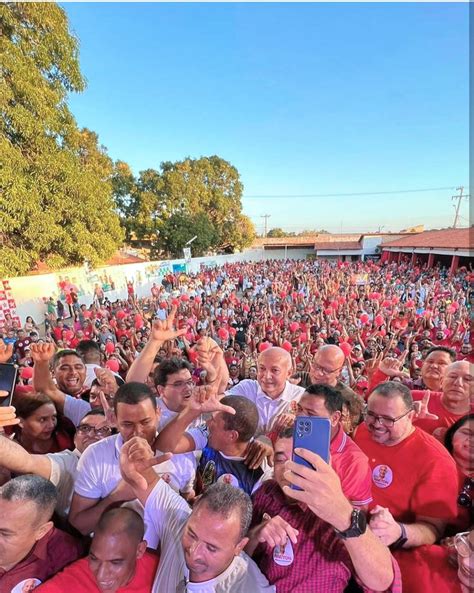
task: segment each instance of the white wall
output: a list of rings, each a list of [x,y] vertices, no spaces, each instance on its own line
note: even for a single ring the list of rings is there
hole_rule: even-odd
[[[159,285],[164,275],[172,270],[172,264],[184,264],[184,259],[148,262],[104,267],[94,270],[90,273],[84,268],[71,268],[48,274],[19,277],[9,279],[11,296],[16,302],[16,313],[23,323],[26,316],[31,315],[38,324],[44,320],[45,307],[44,300],[52,296],[56,300],[60,293],[59,282],[64,281],[78,288],[80,303],[91,304],[94,284],[100,282],[99,278],[106,275],[112,279],[115,285],[115,290],[105,293],[111,301],[122,298],[127,298],[126,282],[130,280],[134,282],[136,294],[140,297],[150,296],[151,285],[155,282]],[[192,258],[187,270],[194,273],[199,271],[201,263],[208,265],[221,265],[227,262],[248,261],[257,261],[265,258],[265,251],[256,249],[234,254]]]

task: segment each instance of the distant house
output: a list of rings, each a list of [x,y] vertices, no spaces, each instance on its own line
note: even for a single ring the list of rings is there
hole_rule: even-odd
[[[449,268],[452,274],[458,267],[467,266],[473,262],[474,251],[473,249],[474,227],[466,228],[431,230],[403,237],[383,244],[381,261],[392,262],[409,261],[413,264],[426,265],[430,267],[440,264]]]

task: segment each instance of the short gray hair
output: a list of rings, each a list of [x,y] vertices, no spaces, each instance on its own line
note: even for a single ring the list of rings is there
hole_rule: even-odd
[[[392,399],[398,396],[401,397],[407,409],[413,409],[413,398],[410,391],[408,387],[401,383],[396,381],[388,381],[378,385],[373,391],[371,395],[374,394],[379,395],[388,399]]]
[[[242,490],[229,484],[217,482],[207,488],[201,496],[194,502],[193,511],[204,504],[210,511],[220,515],[227,519],[235,510],[240,514],[240,538],[245,537],[251,524],[252,516],[252,503],[249,495]]]
[[[42,477],[30,474],[26,474],[12,479],[5,484],[0,489],[0,499],[15,502],[31,502],[35,504],[37,508],[37,518],[47,516],[47,521],[51,518],[58,499],[57,489],[52,482]]]

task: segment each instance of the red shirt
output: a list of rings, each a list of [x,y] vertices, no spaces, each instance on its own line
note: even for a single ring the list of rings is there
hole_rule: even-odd
[[[331,441],[330,446],[330,456],[331,465],[338,475],[341,481],[342,490],[353,506],[361,507],[369,505],[372,501],[372,486],[371,471],[367,457],[358,446],[343,430],[340,425],[338,432]]]
[[[63,593],[66,591],[70,591],[74,593],[101,593],[101,589],[97,585],[96,581],[89,567],[88,558],[84,558],[75,562],[60,573],[52,578],[39,588],[34,591],[40,593]],[[142,558],[138,559],[134,576],[126,586],[118,588],[115,593],[148,593],[151,591],[159,559],[157,555],[146,552]]]
[[[458,477],[455,462],[448,452],[435,438],[418,428],[401,442],[391,447],[377,443],[373,440],[364,422],[358,427],[355,437],[356,442],[368,457],[372,473],[374,504],[388,508],[397,521],[410,523],[415,522],[417,515],[441,519],[452,522],[457,514]]]
[[[54,528],[35,544],[29,554],[20,562],[7,572],[3,571],[0,567],[0,592],[8,593],[19,584],[25,585],[24,581],[32,580],[37,585],[64,568],[68,564],[76,560],[80,555],[80,547],[77,541],[71,535]]]
[[[402,575],[403,593],[426,593],[430,592],[437,593],[461,593],[461,588],[457,574],[457,570],[448,560],[448,550],[442,546],[436,545],[425,545],[416,548],[395,550],[394,555],[399,564]]]
[[[439,440],[443,441],[446,430],[459,419],[466,415],[464,414],[455,414],[447,410],[443,405],[441,400],[442,392],[438,392],[430,391],[430,399],[428,405],[429,412],[438,416],[438,420],[430,419],[418,419],[414,421],[414,424]],[[422,399],[426,393],[426,390],[414,390],[411,391],[414,402]]]
[[[276,585],[277,591],[297,593],[342,593],[347,585],[350,578],[355,572],[344,542],[336,536],[332,526],[321,520],[309,511],[304,511],[298,504],[290,504],[275,480],[264,481],[253,497],[253,512],[252,527],[261,523],[264,512],[272,516],[278,515],[299,531],[296,544],[291,543],[285,547],[285,556],[293,557],[287,565],[278,564],[274,559],[274,550],[266,544],[259,544],[254,553],[253,558],[270,583]],[[395,578],[388,592],[401,593],[400,575],[397,564],[393,562]],[[370,589],[364,587],[363,592],[370,593]]]

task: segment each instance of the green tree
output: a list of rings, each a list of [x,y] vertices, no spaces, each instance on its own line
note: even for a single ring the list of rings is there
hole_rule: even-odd
[[[113,208],[111,179],[112,164],[104,148],[98,145],[97,136],[88,130],[79,130],[67,104],[68,92],[81,92],[86,85],[79,69],[77,40],[69,33],[66,15],[59,6],[49,3],[2,3],[0,7],[0,53],[1,57],[0,102],[0,247],[0,275],[11,276],[26,273],[39,261],[44,261],[52,268],[70,264],[81,264],[86,259],[95,265],[108,258],[122,241],[122,233],[117,216]]]
[[[286,234],[282,229],[278,227],[279,228],[273,228],[268,231],[267,236],[269,238],[282,238],[287,236],[287,232]]]
[[[204,213],[198,213],[194,215],[189,215],[182,212],[178,212],[173,214],[162,223],[160,229],[157,242],[159,248],[171,257],[183,258],[183,249],[188,241],[196,236],[191,246],[193,256],[202,256],[215,245],[217,235],[215,230],[208,218]]]

